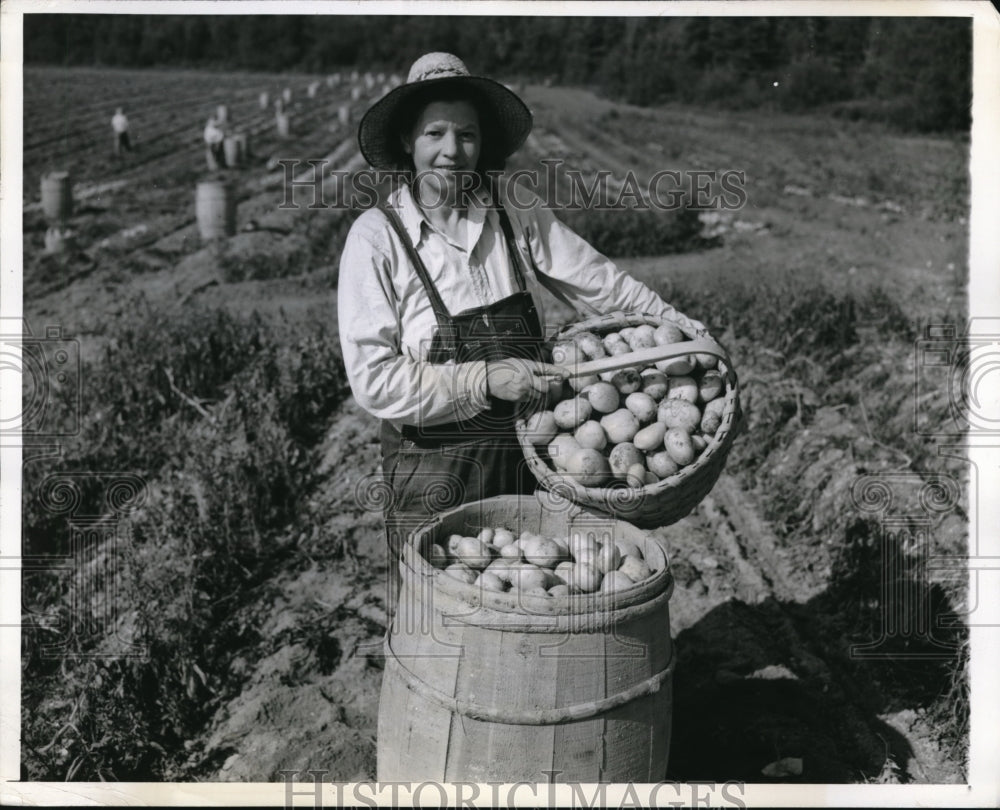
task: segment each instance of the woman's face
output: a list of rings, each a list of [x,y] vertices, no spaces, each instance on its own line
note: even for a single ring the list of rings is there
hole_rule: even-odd
[[[475,170],[478,164],[482,145],[482,137],[478,115],[474,106],[466,101],[435,101],[428,104],[419,115],[409,136],[403,137],[403,149],[412,157],[417,174],[431,172],[451,185],[455,172],[470,172]]]

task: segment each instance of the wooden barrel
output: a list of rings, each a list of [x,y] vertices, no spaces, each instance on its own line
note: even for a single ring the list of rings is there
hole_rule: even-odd
[[[259,96],[259,106],[261,110],[265,110],[268,108],[270,101],[269,93],[266,91],[262,91]]]
[[[292,91],[290,87],[285,87],[282,93],[282,97],[285,104],[291,103],[292,99]]]
[[[72,251],[75,246],[75,240],[72,232],[59,226],[52,226],[47,229],[44,239],[45,249],[46,254],[60,254]]]
[[[226,166],[232,168],[240,168],[242,165],[241,144],[239,139],[235,135],[231,135],[224,138],[223,146]]]
[[[285,138],[289,136],[290,132],[290,116],[286,113],[282,111],[276,112],[275,121],[277,133],[279,137]]]
[[[207,180],[198,183],[196,194],[196,216],[201,239],[208,240],[234,235],[236,231],[236,202],[234,188],[228,183],[218,180]]]
[[[665,778],[671,729],[673,656],[668,605],[673,583],[665,553],[652,536],[626,523],[603,516],[547,494],[536,496],[504,496],[467,504],[433,518],[412,532],[400,563],[403,583],[397,611],[388,637],[378,721],[378,781],[573,782],[656,782]],[[431,543],[446,544],[450,534],[475,535],[482,527],[499,527],[558,537],[577,531],[595,532],[598,538],[633,541],[641,548],[655,575],[627,591],[554,597],[485,591],[450,577],[426,562]]]
[[[49,172],[41,178],[41,203],[44,214],[51,221],[61,222],[67,220],[71,216],[73,205],[71,179],[70,174],[65,171]]]
[[[351,113],[349,105],[343,104],[338,107],[338,120],[341,125],[346,126],[350,123]]]
[[[357,101],[361,98],[362,92],[361,86],[357,86],[352,87],[351,93],[351,97],[352,101]]]

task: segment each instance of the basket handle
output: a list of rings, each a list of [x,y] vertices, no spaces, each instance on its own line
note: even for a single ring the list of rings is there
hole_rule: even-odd
[[[700,339],[640,349],[628,353],[560,367],[565,368],[569,377],[589,376],[633,366],[641,366],[676,357],[693,354],[710,354],[724,361],[728,375],[732,367],[728,354],[723,347],[711,339],[703,338]]]

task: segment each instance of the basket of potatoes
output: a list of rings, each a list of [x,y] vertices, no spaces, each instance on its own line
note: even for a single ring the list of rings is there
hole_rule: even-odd
[[[570,370],[572,375],[542,408],[517,418],[516,431],[529,466],[541,486],[575,502],[606,512],[645,529],[668,525],[685,516],[709,493],[722,471],[741,419],[738,382],[727,352],[707,335],[688,334],[679,323],[648,314],[614,313],[563,327],[553,338],[553,362]]]

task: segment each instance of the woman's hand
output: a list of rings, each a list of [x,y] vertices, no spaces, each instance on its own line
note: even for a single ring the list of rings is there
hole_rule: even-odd
[[[500,400],[518,402],[527,400],[540,394],[548,394],[550,382],[568,377],[567,370],[557,365],[515,358],[509,358],[504,360],[488,361],[486,365],[488,394]]]

